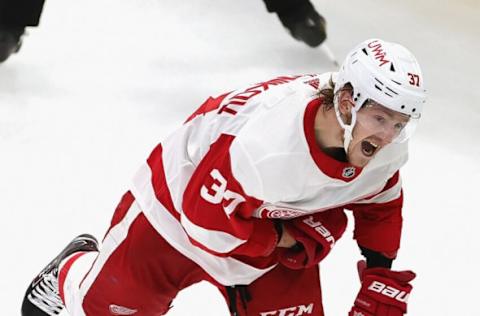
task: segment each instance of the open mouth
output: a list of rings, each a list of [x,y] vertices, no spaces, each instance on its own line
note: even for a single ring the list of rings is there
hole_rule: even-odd
[[[378,149],[379,148],[378,144],[375,143],[371,141],[365,140],[363,140],[361,144],[362,152],[365,156],[370,157],[372,157]]]

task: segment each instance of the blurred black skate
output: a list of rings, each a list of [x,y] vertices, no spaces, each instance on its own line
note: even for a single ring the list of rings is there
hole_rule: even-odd
[[[320,15],[309,0],[264,0],[268,11],[271,12],[277,13],[278,17],[283,25],[295,39],[302,41],[311,47],[316,47],[323,43],[327,37],[326,28],[326,22],[323,16]]]
[[[22,43],[22,37],[25,31],[25,27],[20,27],[4,26],[0,25],[0,63],[3,62],[9,58],[11,54],[16,53],[20,50]]]
[[[58,315],[63,310],[64,306],[59,294],[58,281],[59,265],[64,259],[77,252],[81,252],[98,251],[98,243],[94,236],[87,234],[82,234],[73,239],[61,253],[56,257],[37,275],[29,286],[25,294],[22,305],[21,312],[21,316],[51,316]]]
[[[312,4],[309,2],[289,12],[279,12],[278,16],[283,25],[287,28],[292,36],[296,39],[304,42],[311,47],[316,47],[323,43],[327,37],[326,30],[326,21],[315,9]]]

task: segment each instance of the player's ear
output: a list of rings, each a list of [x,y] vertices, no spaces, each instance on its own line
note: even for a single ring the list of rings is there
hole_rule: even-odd
[[[340,113],[345,123],[349,124],[349,123],[351,119],[351,112],[354,105],[353,98],[352,100],[351,92],[347,90],[343,90],[339,91],[340,95],[338,97],[338,105]]]

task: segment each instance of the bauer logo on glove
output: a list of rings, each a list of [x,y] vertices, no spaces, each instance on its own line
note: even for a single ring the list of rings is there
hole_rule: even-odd
[[[345,230],[347,222],[347,219],[343,209],[333,209],[305,217],[295,218],[284,223],[284,228],[296,240],[297,244],[293,247],[279,250],[279,262],[291,269],[301,269],[311,267],[317,264],[328,255],[336,240],[340,238]]]
[[[407,303],[409,296],[408,292],[402,291],[401,291],[391,286],[387,286],[387,285],[381,282],[377,281],[374,280],[370,286],[367,289],[375,292],[380,293],[388,297],[393,298],[401,302],[403,302]]]

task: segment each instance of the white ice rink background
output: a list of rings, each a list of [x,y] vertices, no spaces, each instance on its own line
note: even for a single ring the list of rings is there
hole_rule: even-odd
[[[159,0],[47,0],[40,27],[30,31],[19,54],[0,65],[0,198],[2,219],[0,223],[0,315],[18,315],[24,290],[33,276],[77,234],[87,232],[102,237],[115,207],[136,169],[157,142],[182,121],[208,96],[279,75],[331,71],[335,68],[318,49],[311,49],[289,37],[275,16],[267,13],[261,0],[199,0],[195,1]],[[477,0],[435,1],[315,0],[314,4],[328,21],[329,45],[341,60],[349,49],[364,39],[378,37],[404,44],[416,54],[423,68],[429,99],[420,125],[412,140],[410,160],[403,172],[405,197],[403,242],[399,257],[393,266],[397,269],[412,269],[418,273],[409,305],[409,316],[478,316],[480,232],[479,180],[480,176],[480,90],[478,86],[480,45],[480,4]],[[322,265],[324,304],[327,316],[347,315],[359,286],[354,265],[360,256],[352,236],[351,226]],[[223,316],[228,314],[220,296],[208,284],[200,284],[180,293],[169,316]]]

